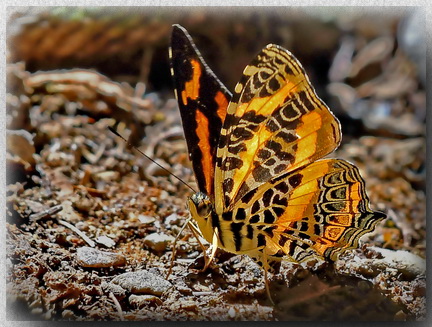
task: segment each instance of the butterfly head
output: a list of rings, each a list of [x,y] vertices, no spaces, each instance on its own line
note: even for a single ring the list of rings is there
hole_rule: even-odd
[[[209,197],[205,194],[201,192],[197,192],[188,199],[188,207],[190,212],[192,216],[198,224],[199,227],[204,237],[207,241],[211,242],[213,230],[211,220],[211,215],[213,210],[213,206],[211,201]]]

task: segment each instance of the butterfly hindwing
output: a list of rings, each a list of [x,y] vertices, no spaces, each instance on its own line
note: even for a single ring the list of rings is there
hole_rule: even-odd
[[[211,69],[207,66],[186,30],[179,25],[173,25],[170,53],[171,71],[175,86],[175,91],[179,106],[190,157],[198,185],[200,191],[210,196],[214,194],[213,188],[215,160],[216,151],[222,125],[225,118],[228,105],[231,98],[231,94],[224,85],[220,82]]]
[[[233,98],[229,106],[221,134],[217,156],[216,180],[224,181],[216,184],[216,207],[227,211],[248,192],[276,177],[303,166],[320,158],[333,151],[340,143],[341,135],[339,123],[322,100],[316,94],[303,68],[290,52],[276,45],[269,45],[264,48],[244,71],[241,81],[237,84]]]
[[[286,257],[298,262],[306,261],[313,257],[335,259],[339,253],[358,246],[358,242],[361,236],[372,231],[378,222],[384,218],[383,214],[370,210],[369,201],[365,191],[364,181],[355,166],[343,160],[335,159],[322,159],[296,170],[261,186],[246,196],[250,200],[246,203],[239,202],[234,205],[232,222],[222,220],[221,225],[221,234],[225,236],[224,243],[232,242],[232,247],[240,252],[249,253],[256,258],[265,250],[267,258]]]

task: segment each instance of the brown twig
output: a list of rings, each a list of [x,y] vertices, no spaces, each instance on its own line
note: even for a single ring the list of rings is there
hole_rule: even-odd
[[[33,214],[29,216],[30,221],[36,221],[50,217],[55,214],[59,212],[64,209],[63,208],[62,205],[58,205],[51,207],[41,212]]]
[[[58,218],[58,222],[63,225],[67,227],[73,231],[81,237],[89,246],[94,247],[95,247],[95,242],[94,242],[81,231],[73,225],[63,220],[59,219]]]
[[[120,304],[117,299],[111,291],[109,294],[110,299],[113,301],[116,308],[119,314],[121,322],[122,321],[124,321],[124,317],[122,309]]]

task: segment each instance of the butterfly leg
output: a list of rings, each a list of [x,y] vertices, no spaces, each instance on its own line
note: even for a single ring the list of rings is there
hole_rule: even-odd
[[[205,271],[213,260],[215,256],[218,246],[218,238],[217,229],[215,229],[215,231],[213,235],[212,244],[212,249],[211,254],[203,269],[203,271]]]
[[[268,263],[267,256],[265,250],[263,250],[262,261],[262,266],[264,270],[265,288],[269,299],[272,305],[275,306],[275,304],[272,298],[270,291],[268,276],[268,271],[270,268]]]
[[[212,246],[212,251],[210,256],[207,256],[206,252],[207,250],[204,246],[200,240],[200,232],[196,226],[189,222],[189,226],[193,234],[200,246],[203,252],[205,263],[204,267],[201,271],[203,272],[208,268],[212,261],[215,255],[217,248],[217,235],[216,231],[213,235]]]
[[[173,251],[171,260],[170,267],[167,274],[166,279],[168,279],[172,271],[177,250],[176,245],[176,244],[180,236],[187,225],[189,225],[192,218],[193,217],[189,217],[186,221],[177,235],[173,243]]]

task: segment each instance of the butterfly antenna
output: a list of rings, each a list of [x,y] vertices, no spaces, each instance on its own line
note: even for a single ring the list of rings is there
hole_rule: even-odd
[[[195,193],[197,192],[193,189],[193,188],[180,178],[174,174],[169,170],[158,163],[153,159],[144,153],[139,149],[128,141],[121,135],[111,127],[109,126],[108,125],[108,129],[114,134],[119,137],[124,141],[125,141],[128,146],[133,148],[142,155],[155,164],[159,167],[167,172],[178,180],[190,189]]]

